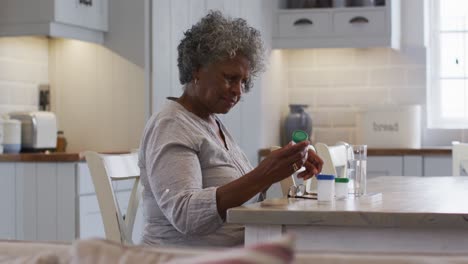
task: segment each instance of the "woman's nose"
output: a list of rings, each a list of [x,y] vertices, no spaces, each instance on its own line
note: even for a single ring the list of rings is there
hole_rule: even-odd
[[[243,85],[244,85],[242,81],[238,81],[231,83],[230,88],[231,92],[238,96],[242,95],[243,91]]]

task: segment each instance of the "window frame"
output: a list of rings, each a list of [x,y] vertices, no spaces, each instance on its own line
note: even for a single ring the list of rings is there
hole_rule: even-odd
[[[443,78],[439,76],[441,63],[440,59],[441,47],[441,34],[443,34],[440,29],[440,10],[441,0],[426,0],[427,7],[425,8],[426,40],[426,57],[427,61],[426,66],[426,81],[427,85],[426,92],[427,118],[427,122],[428,128],[457,129],[463,129],[468,128],[468,115],[466,114],[468,105],[468,100],[465,98],[465,107],[463,115],[463,118],[450,118],[442,116],[442,104],[440,99],[442,94],[441,80],[448,79],[465,79],[465,91],[467,87],[467,80],[468,76],[464,76],[464,78]],[[463,32],[459,32],[462,34],[468,34],[468,29]]]

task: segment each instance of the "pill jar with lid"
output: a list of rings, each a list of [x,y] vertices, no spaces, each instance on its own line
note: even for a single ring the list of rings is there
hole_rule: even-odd
[[[295,130],[292,135],[292,139],[294,143],[298,143],[303,141],[308,140],[308,135],[305,131],[299,130]]]
[[[317,198],[319,202],[330,202],[334,200],[335,175],[320,174],[316,176],[317,180]]]
[[[308,135],[305,131],[299,130],[294,130],[292,136],[292,140],[293,144],[299,143],[303,141],[308,140]],[[304,166],[303,168],[302,166],[299,170],[294,173],[294,175],[295,175],[305,170]],[[305,158],[306,160],[307,158],[307,153]]]
[[[335,178],[335,195],[336,199],[346,199],[348,195],[348,187],[349,179],[347,178]]]

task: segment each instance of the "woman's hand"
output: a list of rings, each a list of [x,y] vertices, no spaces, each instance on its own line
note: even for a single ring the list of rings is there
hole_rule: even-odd
[[[217,188],[216,197],[218,211],[221,217],[225,219],[227,210],[240,205],[251,198],[256,194],[264,190],[272,184],[290,176],[304,165],[306,170],[297,176],[307,179],[320,172],[322,168],[323,162],[313,151],[308,149],[310,143],[306,141],[295,144],[290,143],[282,148],[271,152],[256,168],[245,175],[237,179]]]
[[[262,175],[270,180],[271,184],[280,181],[285,178],[290,176],[305,164],[306,164],[306,171],[300,174],[310,178],[309,174],[320,171],[322,162],[320,159],[320,167],[316,167],[316,163],[315,157],[319,157],[314,153],[312,158],[306,158],[307,149],[310,142],[304,141],[296,144],[290,143],[283,147],[270,153],[259,165],[256,169]],[[309,152],[308,156],[310,156]]]
[[[309,148],[308,150],[308,154],[307,159],[304,164],[305,170],[297,175],[298,178],[303,178],[303,180],[306,180],[320,173],[322,169],[323,164],[323,160],[318,156],[316,152]]]

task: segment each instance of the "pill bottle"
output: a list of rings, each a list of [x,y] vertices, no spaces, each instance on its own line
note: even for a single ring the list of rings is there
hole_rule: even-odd
[[[317,180],[317,200],[320,202],[330,202],[334,200],[335,175],[322,174],[320,174],[316,176]]]
[[[293,144],[299,143],[303,141],[308,140],[308,135],[305,131],[299,130],[294,130],[292,136],[292,140]],[[306,169],[302,166],[300,169],[293,174],[297,174],[305,170]],[[305,159],[307,159],[307,152],[306,155]]]
[[[346,199],[348,195],[348,187],[349,179],[347,178],[335,178],[335,195],[336,199],[340,200],[342,199]]]
[[[308,140],[308,135],[305,131],[299,130],[294,130],[292,136],[292,140],[294,143],[298,143],[303,141]]]

